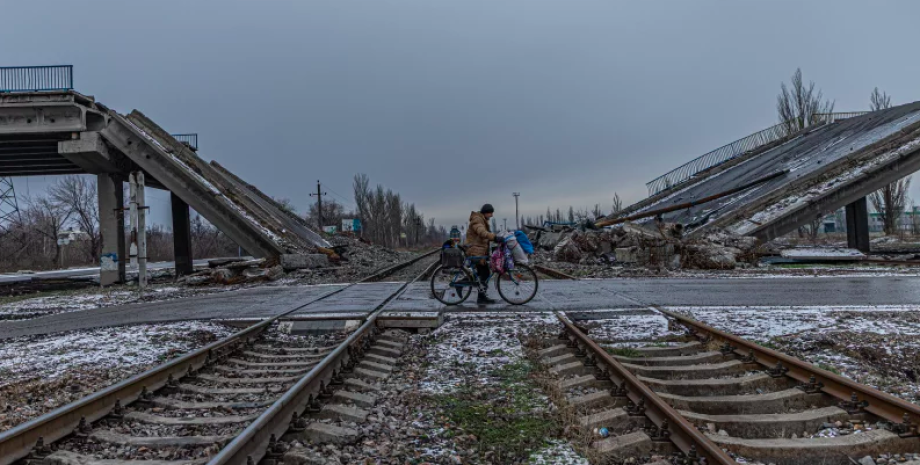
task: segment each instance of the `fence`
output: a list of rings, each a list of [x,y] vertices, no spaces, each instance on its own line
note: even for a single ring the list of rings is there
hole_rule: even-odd
[[[60,66],[39,66],[17,67],[0,67],[0,92],[27,92],[36,91],[73,90],[73,65],[62,65]]]
[[[784,122],[740,139],[705,154],[665,174],[654,179],[646,184],[650,196],[671,188],[692,178],[695,174],[725,162],[757,148],[778,140],[786,136],[788,131]],[[845,113],[833,113],[815,114],[811,124],[818,124],[831,123],[837,120],[863,115],[868,112],[847,112]]]
[[[178,141],[178,142],[187,144],[191,148],[196,151],[198,150],[198,137],[197,133],[190,133],[188,134],[172,134],[172,137]]]

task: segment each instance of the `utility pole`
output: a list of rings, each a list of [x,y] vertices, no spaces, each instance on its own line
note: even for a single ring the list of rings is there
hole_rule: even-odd
[[[323,219],[322,200],[322,196],[329,194],[321,191],[321,185],[319,180],[317,180],[317,192],[314,194],[310,194],[311,197],[315,196],[317,199],[318,225],[320,232],[324,231],[323,230]]]
[[[419,242],[419,231],[421,224],[421,218],[418,216],[416,216],[415,219],[416,232],[415,236],[415,242],[417,246]]]
[[[515,199],[515,220],[516,230],[520,230],[519,212],[518,203],[519,198],[520,194],[519,192],[514,192],[513,195]]]

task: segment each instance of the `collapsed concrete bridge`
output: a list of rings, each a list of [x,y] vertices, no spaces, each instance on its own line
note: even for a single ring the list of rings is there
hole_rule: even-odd
[[[869,234],[866,196],[879,189],[920,169],[920,101],[849,118],[825,122],[759,146],[686,177],[680,183],[666,187],[619,213],[619,218],[663,210],[741,188],[731,195],[661,214],[662,221],[684,224],[688,235],[700,235],[715,228],[768,240],[779,237],[842,207],[846,207],[848,246],[869,252]]]
[[[101,281],[105,284],[125,281],[125,241],[123,184],[131,172],[144,171],[148,186],[171,191],[175,258],[178,274],[189,273],[192,267],[189,207],[193,208],[249,253],[256,256],[280,260],[286,255],[311,253],[319,247],[331,247],[322,237],[308,228],[302,220],[288,213],[271,198],[215,162],[207,163],[188,144],[182,143],[137,110],[124,116],[87,96],[71,90],[0,93],[0,177],[41,175],[90,174],[97,175],[102,255],[114,257],[118,267],[102,270]]]

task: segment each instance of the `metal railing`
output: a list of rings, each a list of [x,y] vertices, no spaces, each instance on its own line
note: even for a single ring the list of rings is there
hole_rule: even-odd
[[[696,174],[730,160],[759,147],[781,139],[789,133],[785,123],[781,123],[745,137],[707,153],[665,174],[654,179],[646,184],[649,192],[650,197],[686,181],[690,179]],[[811,124],[818,124],[831,123],[837,120],[863,115],[868,112],[843,112],[841,113],[831,113],[815,114]]]
[[[59,66],[38,66],[16,67],[0,67],[0,92],[29,92],[38,91],[73,90],[73,65],[61,65]]]
[[[192,149],[196,151],[198,150],[198,137],[197,133],[189,133],[187,134],[172,134],[172,137],[178,141],[178,142],[187,144]]]
[[[855,117],[864,115],[870,112],[867,111],[860,111],[856,112],[849,112],[827,113],[819,113],[814,115],[814,124],[834,123],[837,120]]]

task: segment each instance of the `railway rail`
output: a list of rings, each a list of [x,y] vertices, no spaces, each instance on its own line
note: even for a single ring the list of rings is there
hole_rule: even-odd
[[[354,372],[373,373],[378,366],[369,352],[376,341],[385,344],[376,325],[377,316],[413,282],[426,277],[438,262],[433,262],[412,279],[407,281],[377,306],[360,327],[337,344],[321,347],[313,346],[289,347],[297,344],[274,344],[263,337],[275,331],[272,325],[283,317],[342,292],[350,286],[343,287],[267,319],[225,338],[52,411],[0,434],[0,465],[5,465],[24,460],[28,463],[87,464],[117,463],[73,452],[70,446],[96,442],[170,451],[204,448],[213,444],[221,445],[217,453],[208,453],[206,459],[194,457],[176,459],[173,453],[168,460],[145,460],[147,464],[186,463],[237,464],[277,462],[279,438],[288,430],[301,431],[308,416],[323,412],[320,400],[334,397],[333,387],[350,383],[360,387],[363,382]],[[435,254],[435,250],[375,273],[360,282],[374,282],[413,266]],[[136,424],[155,425],[156,432],[147,436],[132,435]],[[226,425],[248,424],[245,429],[228,434]],[[125,465],[134,460],[118,460],[119,465]],[[131,422],[120,429],[114,425]]]
[[[550,277],[558,279],[577,280],[578,278],[558,270],[541,265],[532,264],[531,267],[535,270]]]
[[[663,463],[714,464],[759,463],[785,465],[870,463],[864,457],[888,456],[882,463],[906,463],[920,465],[919,406],[712,327],[681,314],[656,307],[648,308],[688,330],[684,342],[669,347],[650,346],[622,351],[608,351],[588,335],[583,325],[563,312],[555,312],[563,328],[558,340],[549,343],[538,355],[560,377],[559,388],[567,394],[567,402],[579,412],[578,425],[585,430],[606,427],[611,436],[594,440],[589,446],[590,453],[604,463],[614,463],[632,457],[669,456]],[[584,388],[596,390],[583,395]]]

